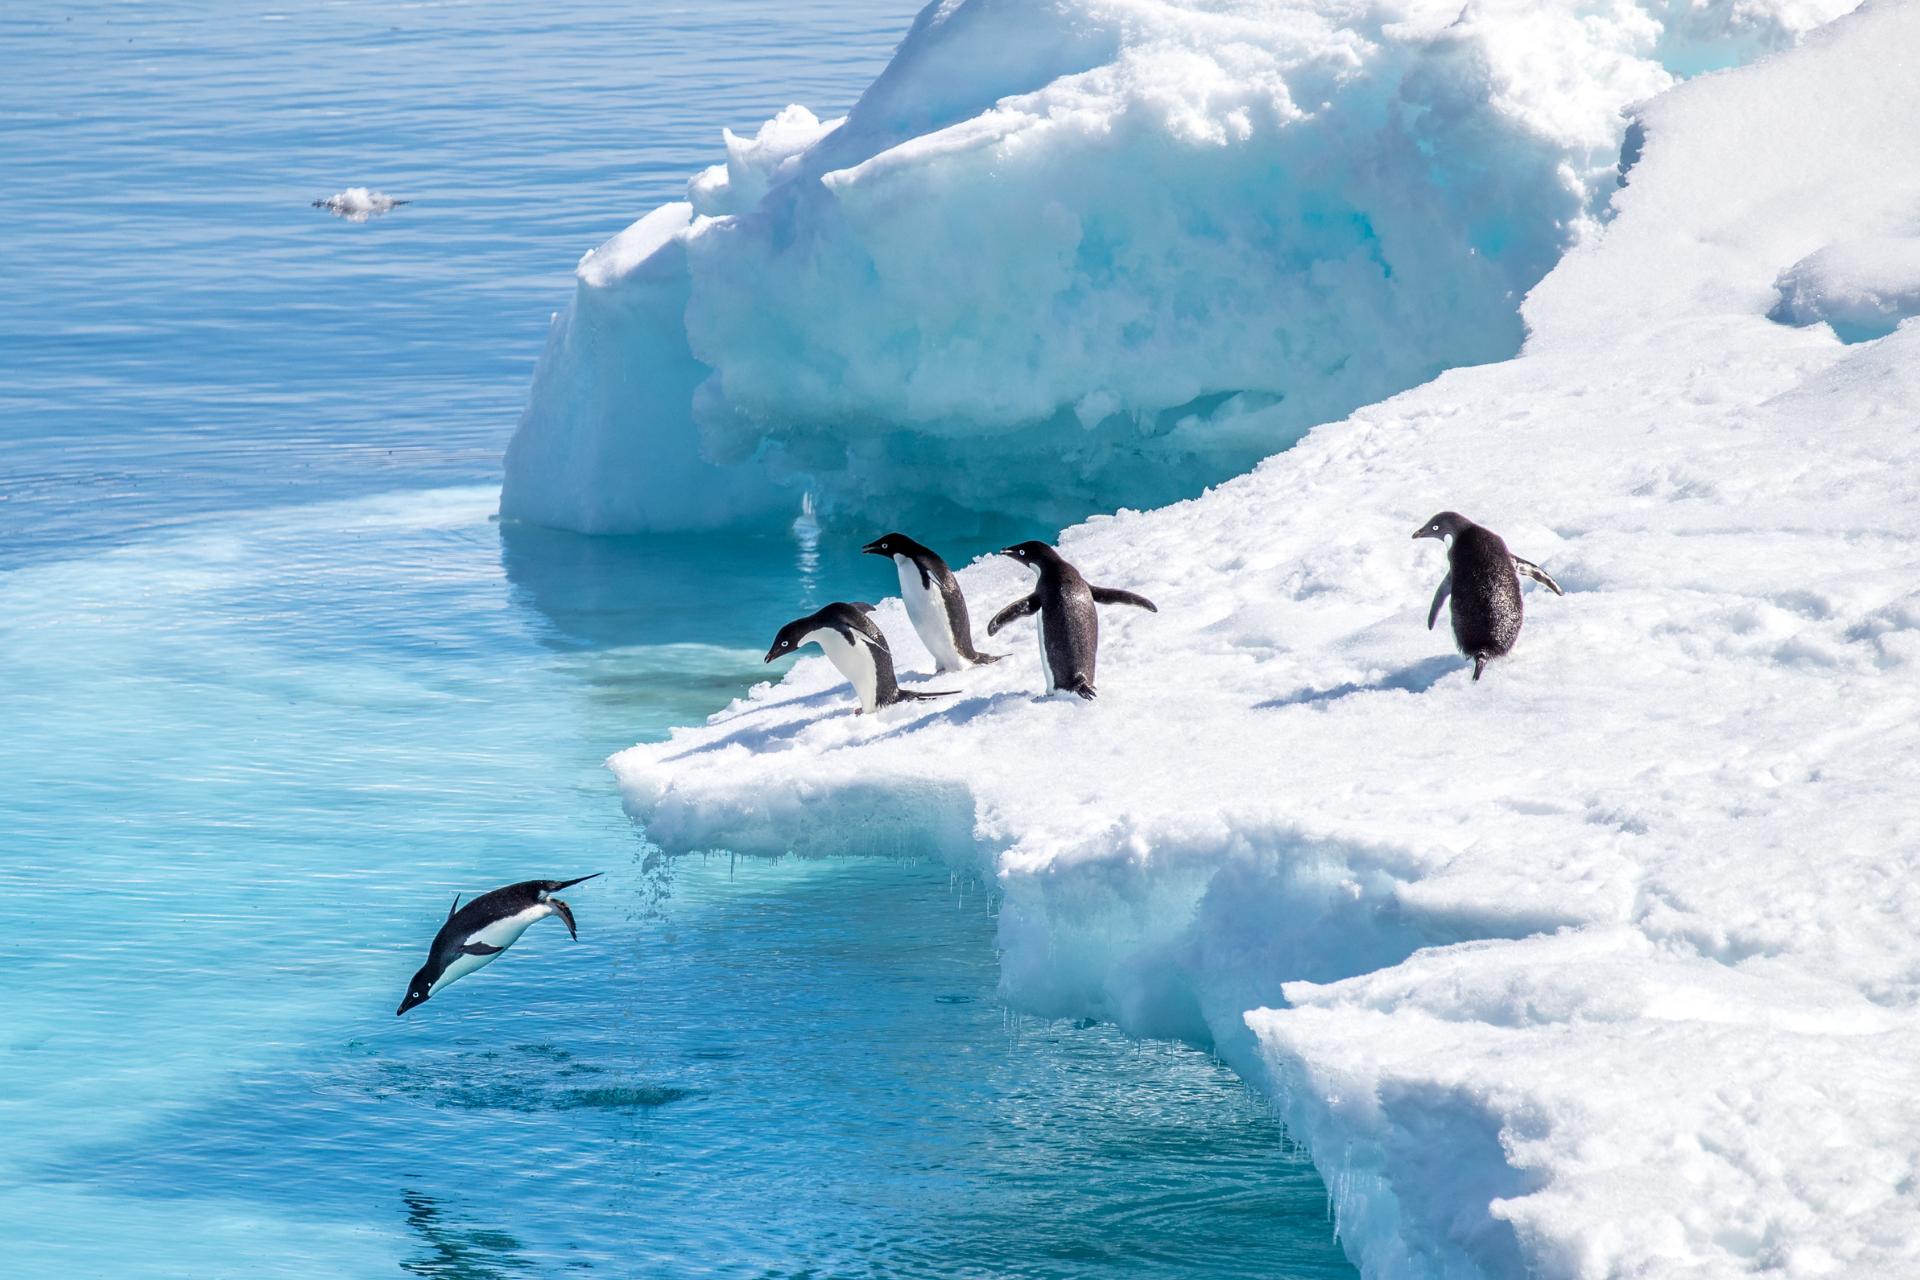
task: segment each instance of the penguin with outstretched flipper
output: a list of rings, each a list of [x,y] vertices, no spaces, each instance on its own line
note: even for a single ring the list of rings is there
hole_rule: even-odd
[[[988,636],[1018,618],[1038,614],[1039,649],[1049,695],[1062,689],[1093,700],[1098,631],[1096,604],[1125,604],[1157,613],[1157,606],[1143,597],[1123,590],[1091,586],[1071,564],[1044,542],[1028,541],[1003,549],[1000,553],[1030,567],[1038,574],[1035,592],[1003,608],[989,623]]]
[[[904,603],[915,630],[935,660],[936,672],[954,672],[1000,660],[1001,655],[985,655],[973,649],[968,608],[958,583],[946,562],[937,553],[898,532],[888,534],[861,548],[865,554],[890,556],[897,570]]]
[[[489,892],[461,907],[457,896],[447,919],[433,940],[428,960],[414,976],[395,1015],[400,1016],[451,983],[493,962],[536,921],[557,914],[577,941],[575,922],[569,905],[550,894],[602,874],[596,873],[566,881],[537,880],[517,883]]]
[[[808,643],[817,643],[836,668],[853,684],[862,713],[899,703],[951,696],[957,691],[912,692],[898,688],[889,647],[880,629],[866,616],[874,607],[864,602],[835,602],[811,615],[790,622],[781,629],[765,657],[765,663],[792,654]]]
[[[1429,610],[1428,629],[1432,630],[1442,603],[1451,599],[1450,618],[1458,650],[1475,661],[1473,679],[1478,682],[1488,660],[1510,653],[1522,626],[1523,608],[1518,575],[1530,577],[1558,595],[1565,594],[1557,583],[1537,565],[1511,554],[1499,536],[1452,511],[1437,513],[1411,537],[1448,539],[1449,571],[1435,593]]]

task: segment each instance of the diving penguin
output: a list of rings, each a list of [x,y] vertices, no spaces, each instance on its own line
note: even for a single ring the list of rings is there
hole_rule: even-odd
[[[433,940],[428,960],[414,976],[395,1016],[402,1015],[447,985],[491,963],[533,923],[550,915],[559,915],[577,941],[575,922],[568,904],[549,895],[602,874],[595,874],[565,881],[536,880],[513,884],[482,895],[461,908],[457,896],[447,919]]]
[[[1033,569],[1039,575],[1035,592],[1003,608],[988,624],[989,637],[1011,621],[1037,612],[1040,654],[1049,694],[1066,689],[1088,700],[1097,696],[1094,684],[1098,626],[1095,604],[1126,604],[1158,613],[1155,605],[1143,597],[1123,590],[1091,586],[1072,565],[1044,542],[1028,541],[1004,549],[1000,552]]]
[[[790,622],[781,629],[766,656],[765,663],[792,654],[807,643],[818,643],[834,666],[853,684],[862,713],[903,702],[949,696],[958,691],[911,692],[898,688],[888,644],[879,628],[866,616],[874,607],[864,602],[834,602],[814,614]]]
[[[1461,652],[1475,660],[1473,679],[1478,682],[1487,661],[1510,652],[1522,626],[1523,610],[1518,573],[1534,579],[1558,595],[1564,594],[1558,584],[1535,564],[1511,554],[1500,536],[1451,511],[1437,514],[1412,535],[1413,539],[1452,537],[1448,549],[1449,571],[1433,597],[1427,623],[1431,631],[1442,603],[1451,597],[1450,614],[1455,640]]]
[[[912,625],[936,662],[936,673],[960,670],[997,661],[1002,655],[984,655],[972,646],[969,613],[960,588],[948,565],[939,555],[903,534],[891,533],[861,548],[867,554],[890,556],[897,569],[903,598]]]

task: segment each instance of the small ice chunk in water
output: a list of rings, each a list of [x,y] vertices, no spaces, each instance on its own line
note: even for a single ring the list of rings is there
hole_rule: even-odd
[[[395,199],[381,192],[371,191],[365,187],[350,187],[344,191],[312,202],[312,207],[325,209],[335,216],[357,223],[365,222],[371,217],[383,214],[411,201]]]

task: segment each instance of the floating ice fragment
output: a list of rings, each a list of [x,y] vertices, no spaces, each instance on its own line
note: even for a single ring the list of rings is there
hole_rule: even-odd
[[[383,214],[411,201],[395,199],[383,193],[372,191],[365,187],[350,187],[344,191],[323,199],[312,201],[312,207],[324,209],[336,216],[356,223],[363,223],[371,217]]]

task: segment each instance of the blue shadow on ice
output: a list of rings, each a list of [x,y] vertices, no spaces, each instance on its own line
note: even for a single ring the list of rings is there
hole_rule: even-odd
[[[1385,675],[1377,681],[1365,683],[1345,683],[1323,690],[1306,688],[1254,705],[1260,709],[1305,704],[1323,704],[1358,693],[1391,690],[1419,693],[1427,690],[1448,674],[1465,669],[1467,661],[1457,655],[1443,655],[1426,659]]]

